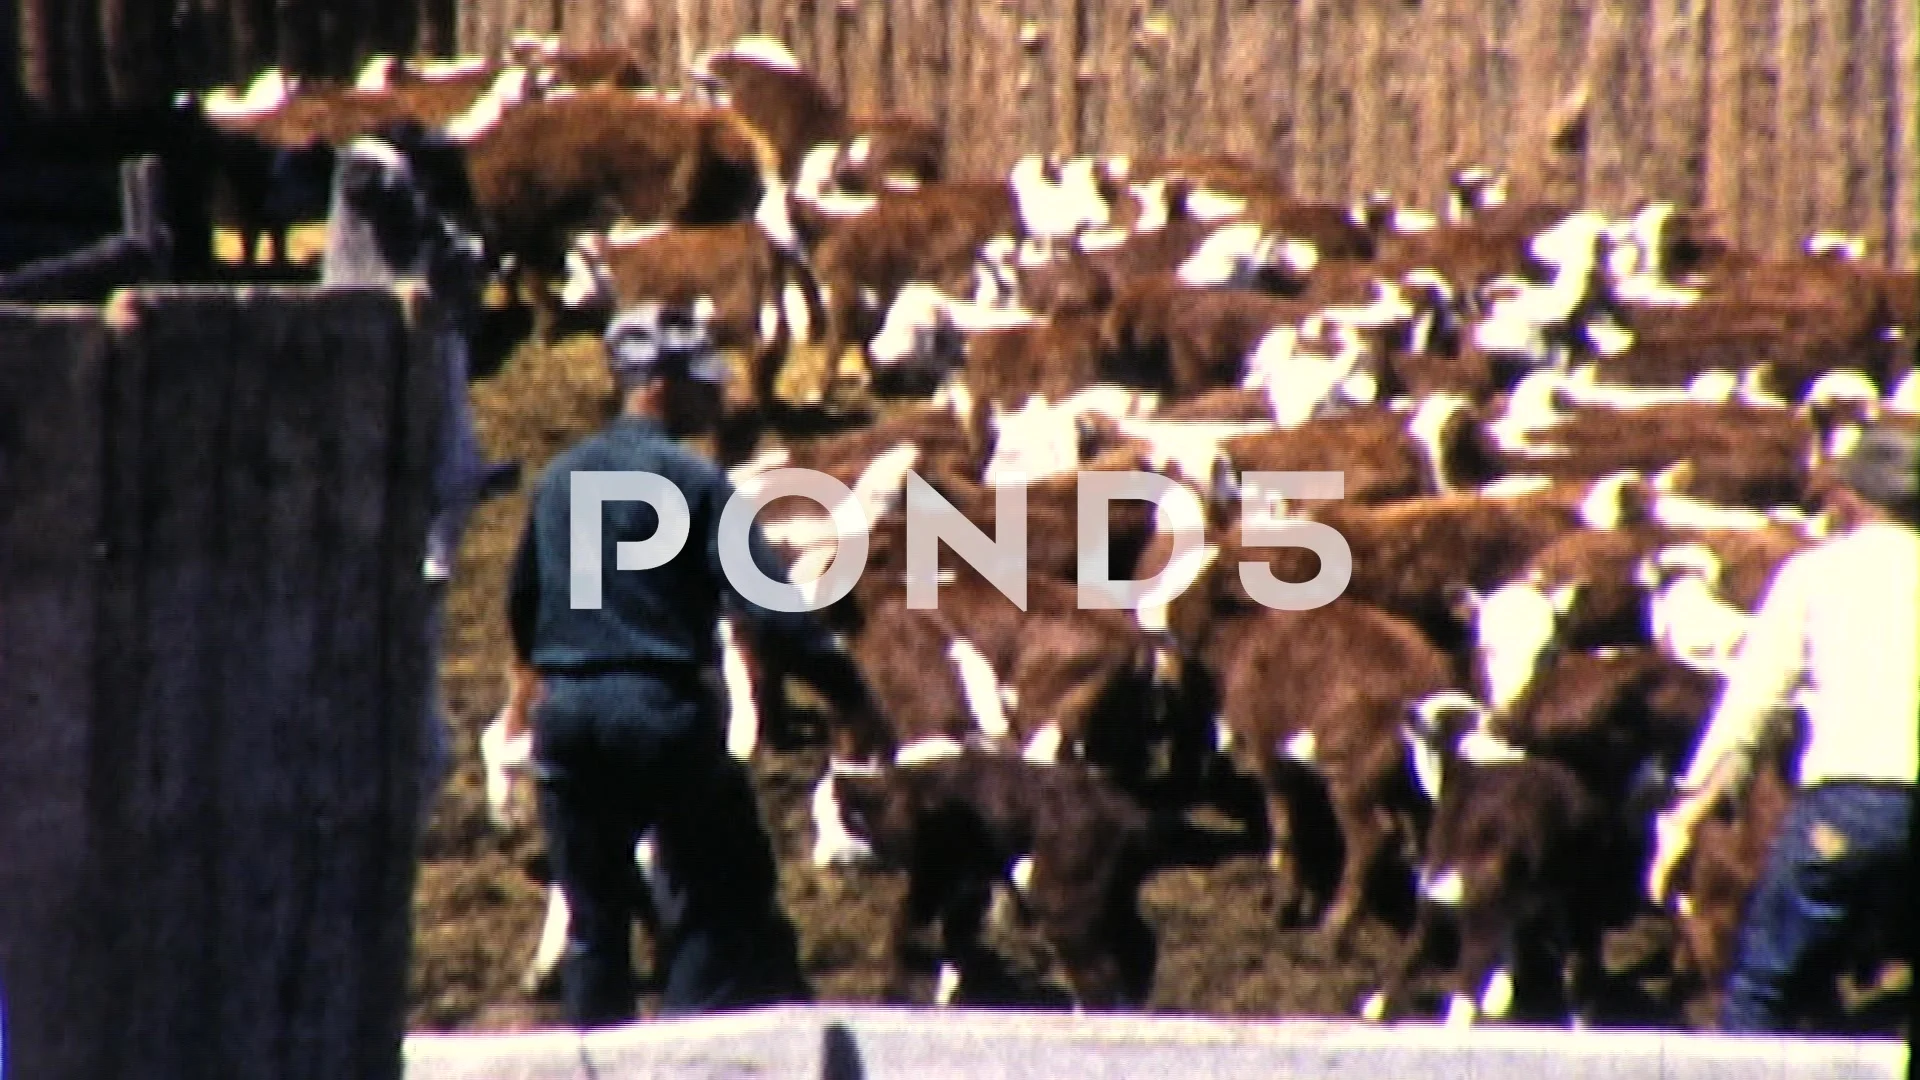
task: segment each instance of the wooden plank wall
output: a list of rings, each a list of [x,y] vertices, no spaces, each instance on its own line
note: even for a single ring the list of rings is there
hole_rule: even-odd
[[[669,86],[699,51],[749,32],[779,36],[856,111],[897,108],[943,121],[956,175],[996,173],[1025,151],[1166,154],[1231,151],[1275,165],[1304,196],[1342,199],[1381,187],[1430,203],[1450,162],[1476,161],[1509,167],[1521,192],[1619,210],[1651,196],[1712,208],[1740,244],[1779,254],[1818,228],[1863,234],[1875,253],[1920,266],[1920,59],[1916,0],[0,0],[0,45],[17,41],[13,69],[0,72],[0,105],[17,98],[62,111],[163,100],[177,87],[241,80],[270,62],[309,74],[347,74],[371,50],[495,50],[517,32],[557,33],[573,44],[628,43]]]
[[[1818,228],[1864,234],[1875,254],[1920,265],[1916,3],[1903,0],[569,0],[471,0],[462,6],[461,44],[470,52],[498,47],[516,30],[559,31],[571,42],[622,41],[637,45],[667,85],[699,51],[749,32],[779,36],[856,111],[899,108],[943,122],[955,175],[993,174],[1024,152],[1165,154],[1231,151],[1277,167],[1304,197],[1345,199],[1381,187],[1431,206],[1450,162],[1481,161],[1509,167],[1522,194],[1579,201],[1615,213],[1653,196],[1713,209],[1742,246],[1781,254]]]
[[[529,22],[532,11],[544,10],[552,23],[564,5],[556,0],[514,0],[509,4],[472,5],[461,0],[0,0],[0,56],[13,56],[12,67],[0,66],[0,107],[26,102],[61,113],[165,102],[175,91],[243,81],[269,63],[306,76],[348,75],[371,52],[450,53],[463,32],[484,32],[505,17],[516,23]]]
[[[0,309],[0,607],[0,883],[15,900],[0,906],[0,979],[8,989],[8,1075],[65,1078],[252,1076],[398,1078],[416,838],[416,747],[428,681],[420,561],[441,395],[426,334],[389,291],[195,290],[134,293],[133,319],[104,322],[98,309]]]

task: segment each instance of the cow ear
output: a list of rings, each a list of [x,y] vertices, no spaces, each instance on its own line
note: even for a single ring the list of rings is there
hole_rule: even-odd
[[[1651,524],[1654,520],[1654,512],[1659,493],[1653,484],[1643,477],[1637,477],[1622,485],[1619,494],[1619,508],[1618,527],[1639,527]]]
[[[1634,574],[1635,584],[1644,589],[1654,589],[1660,587],[1662,574],[1655,555],[1650,555],[1643,558],[1637,563]]]
[[[1480,592],[1469,585],[1461,583],[1447,585],[1442,594],[1449,612],[1455,619],[1463,623],[1470,623],[1480,608],[1484,598]]]
[[[1239,504],[1242,493],[1238,475],[1230,458],[1222,452],[1214,461],[1208,492],[1210,517],[1216,525],[1230,521]]]
[[[1570,612],[1577,598],[1580,588],[1580,583],[1572,582],[1554,588],[1548,594],[1548,598],[1554,610],[1563,616]]]
[[[1682,460],[1654,475],[1652,482],[1653,491],[1664,493],[1676,493],[1685,491],[1692,482],[1696,470],[1691,460]]]
[[[889,786],[885,775],[859,775],[839,774],[834,777],[835,792],[849,826],[865,834],[865,827],[879,817],[878,812],[887,799]]]

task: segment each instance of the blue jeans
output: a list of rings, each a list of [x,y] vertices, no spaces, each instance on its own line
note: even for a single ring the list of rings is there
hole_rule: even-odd
[[[1903,894],[1913,796],[1912,787],[1832,782],[1800,792],[1788,812],[1746,913],[1720,1022],[1727,1032],[1788,1032],[1797,1013],[1829,1007],[1833,981],[1848,958],[1843,943],[1859,935],[1861,916],[1874,912],[1876,897]],[[1904,913],[1882,912],[1881,917],[1905,918]]]
[[[567,1020],[583,1028],[631,1019],[636,996],[629,949],[633,922],[645,887],[634,861],[634,845],[650,828],[655,832],[655,869],[678,901],[680,920],[666,928],[662,951],[667,971],[662,1013],[688,1013],[803,998],[792,927],[778,911],[775,862],[746,771],[726,753],[717,698],[698,677],[612,674],[586,677],[548,676],[534,719],[534,750],[543,824],[553,870],[571,908],[569,939],[561,973]]]

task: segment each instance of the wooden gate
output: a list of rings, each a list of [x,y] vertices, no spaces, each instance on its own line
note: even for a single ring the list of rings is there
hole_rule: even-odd
[[[416,743],[429,679],[421,563],[443,386],[416,297],[382,290],[196,290],[123,292],[106,308],[0,308],[0,952],[0,980],[7,992],[9,1074],[24,1077],[394,1077],[399,1074],[417,817]]]

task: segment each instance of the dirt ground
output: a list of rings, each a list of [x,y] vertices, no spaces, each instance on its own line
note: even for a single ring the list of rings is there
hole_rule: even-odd
[[[517,494],[479,508],[469,528],[450,603],[442,677],[459,759],[425,839],[414,906],[415,936],[409,1023],[413,1030],[512,1030],[557,1024],[557,1007],[522,990],[519,979],[534,950],[544,906],[541,848],[537,827],[497,833],[487,822],[477,751],[478,733],[504,699],[500,674],[508,654],[502,611],[506,566],[524,519],[525,496]],[[1166,870],[1148,882],[1142,908],[1159,935],[1160,959],[1151,1008],[1167,1012],[1251,1016],[1347,1016],[1377,981],[1399,938],[1392,926],[1369,920],[1346,957],[1318,953],[1307,931],[1280,928],[1275,918],[1284,885],[1262,857],[1239,856],[1205,868]],[[821,1001],[875,1002],[883,985],[887,920],[902,883],[888,875],[816,870],[808,858],[811,840],[806,800],[824,762],[820,752],[768,753],[763,748],[753,764],[762,811],[780,854],[783,902],[799,931],[804,969]],[[474,388],[481,435],[492,455],[525,460],[530,478],[551,456],[598,425],[611,401],[597,345],[584,337],[548,349],[525,345],[501,374]],[[1661,1002],[1668,990],[1665,925],[1651,919],[1610,941],[1608,965],[1622,994],[1614,1019],[1629,1023],[1672,1023],[1677,1019]],[[1062,996],[1047,984],[1045,948],[1015,930],[994,937],[1007,961],[1007,981],[990,992],[995,1003],[1057,1004]],[[636,954],[644,972],[648,952]]]

